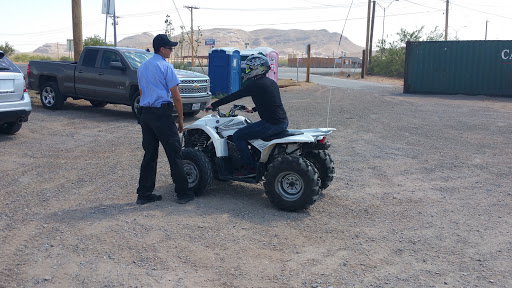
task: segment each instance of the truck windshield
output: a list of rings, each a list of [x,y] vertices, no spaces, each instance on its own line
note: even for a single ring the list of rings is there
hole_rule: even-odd
[[[122,51],[122,53],[125,57],[133,69],[138,69],[139,66],[145,61],[150,58],[155,54],[151,52],[135,51]]]

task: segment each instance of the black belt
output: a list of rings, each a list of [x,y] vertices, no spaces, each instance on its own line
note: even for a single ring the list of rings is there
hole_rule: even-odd
[[[146,111],[148,112],[152,111],[156,112],[161,111],[172,111],[174,107],[172,102],[169,102],[165,103],[160,105],[162,106],[158,107],[152,107],[142,106],[140,107],[142,112]]]

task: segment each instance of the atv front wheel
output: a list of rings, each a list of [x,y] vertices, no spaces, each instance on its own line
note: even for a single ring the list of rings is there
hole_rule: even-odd
[[[282,156],[274,161],[269,167],[265,175],[265,192],[271,203],[279,209],[289,211],[294,211],[309,208],[315,202],[319,195],[320,191],[320,181],[318,172],[314,165],[302,157],[296,156]]]
[[[198,150],[190,148],[184,148],[182,151],[182,155],[183,165],[188,182],[189,188],[196,196],[200,196],[207,190],[210,185],[212,181],[212,168],[209,160],[204,153]]]

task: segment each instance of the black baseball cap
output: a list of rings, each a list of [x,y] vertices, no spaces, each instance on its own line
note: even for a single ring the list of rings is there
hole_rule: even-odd
[[[174,42],[170,40],[168,36],[165,34],[159,34],[155,36],[153,40],[153,47],[155,51],[157,51],[162,47],[174,47],[178,45],[178,42]]]

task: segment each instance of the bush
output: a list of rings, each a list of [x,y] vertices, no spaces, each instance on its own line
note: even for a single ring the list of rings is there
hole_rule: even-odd
[[[30,61],[31,60],[54,60],[54,59],[48,56],[38,55],[31,55],[22,53],[20,54],[16,54],[12,57],[10,59],[11,61],[19,63],[26,63]]]
[[[9,57],[13,54],[15,50],[13,46],[12,46],[7,42],[6,41],[4,45],[0,45],[0,51],[4,52],[4,54],[8,57]]]
[[[95,34],[94,36],[91,36],[84,39],[83,45],[84,47],[89,46],[104,46],[105,42],[104,39],[99,36],[100,35]],[[107,45],[105,46],[113,46],[115,45],[111,42],[107,42]]]
[[[285,59],[279,58],[278,65],[278,67],[287,67],[288,65],[288,59]]]
[[[186,63],[180,62],[176,62],[172,63],[172,64],[175,69],[185,70],[187,70],[192,71],[191,66]]]
[[[443,37],[443,33],[439,31],[437,27],[425,36],[423,32],[423,26],[420,29],[410,32],[402,28],[398,34],[399,40],[389,43],[382,39],[377,44],[378,51],[371,59],[371,65],[368,66],[368,74],[392,77],[399,77],[403,78],[405,65],[405,47],[407,41],[420,41],[423,35],[424,41],[438,41]]]

